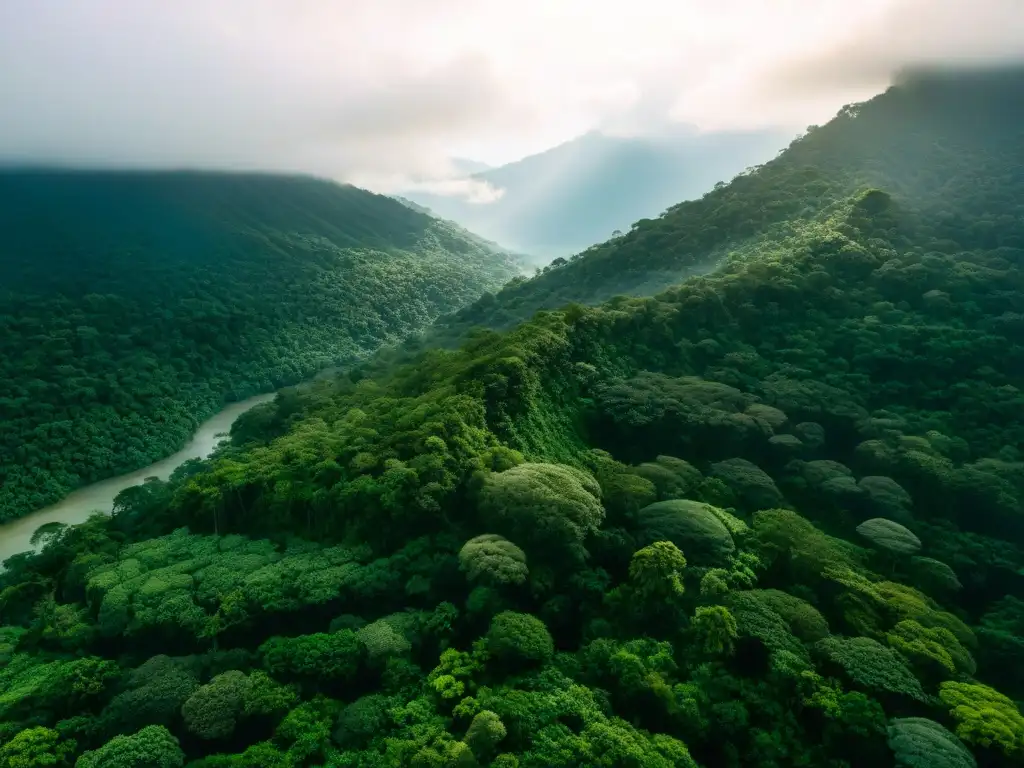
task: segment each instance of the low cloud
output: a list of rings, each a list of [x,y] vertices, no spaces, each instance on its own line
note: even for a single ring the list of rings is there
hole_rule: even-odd
[[[188,0],[160,5],[110,0],[66,5],[58,15],[39,3],[14,0],[0,9],[0,158],[10,162],[44,162],[90,166],[143,167],[210,167],[236,169],[302,170],[341,178],[362,174],[437,173],[445,170],[444,142],[468,133],[485,130],[506,115],[489,62],[476,51],[464,50],[449,56],[410,56],[401,51],[402,35],[388,29],[397,17],[427,23],[395,0],[378,0],[361,15],[335,13],[336,5],[298,1],[292,10],[260,0],[203,4]],[[457,9],[458,0],[441,4]]]
[[[58,12],[47,0],[8,0],[0,4],[0,161],[115,167],[189,167],[301,171],[389,189],[422,183],[485,203],[501,191],[455,175],[447,158],[456,155],[500,164],[596,128],[623,135],[676,129],[675,123],[691,123],[703,130],[775,126],[799,128],[828,118],[841,104],[877,93],[907,64],[1018,59],[1024,39],[1024,2],[1017,0],[778,0],[755,3],[745,0],[515,0],[290,0],[178,0],[166,3],[108,0],[61,4]]]
[[[862,100],[883,90],[904,72],[937,68],[972,68],[1024,62],[1024,3],[1020,0],[987,0],[967,3],[962,0],[902,0],[882,6],[876,14],[848,27],[844,34],[774,63],[745,86],[777,104],[777,114],[788,109],[823,121],[832,115],[838,99]]]
[[[404,188],[411,192],[422,192],[449,197],[460,198],[472,204],[484,205],[496,202],[504,196],[505,190],[486,181],[470,177],[442,179],[428,181],[407,183]]]

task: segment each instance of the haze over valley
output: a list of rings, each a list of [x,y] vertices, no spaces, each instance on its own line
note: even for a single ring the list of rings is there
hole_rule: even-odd
[[[662,135],[647,137],[617,137],[593,131],[558,146],[501,167],[473,171],[465,177],[432,184],[443,193],[413,190],[405,193],[436,215],[449,219],[544,264],[558,257],[566,258],[621,231],[628,231],[636,220],[658,217],[669,206],[701,195],[749,167],[769,160],[793,138],[782,130],[700,133],[691,127],[680,126]],[[449,184],[457,186],[469,182],[493,191],[468,200],[457,195],[443,195]]]

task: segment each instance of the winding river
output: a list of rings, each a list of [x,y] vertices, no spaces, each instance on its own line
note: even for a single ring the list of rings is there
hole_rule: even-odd
[[[101,481],[78,489],[56,504],[38,510],[22,518],[0,525],[0,564],[12,555],[31,549],[30,540],[35,530],[45,523],[58,522],[72,525],[84,522],[95,510],[111,513],[115,496],[125,488],[142,483],[148,477],[168,478],[173,470],[189,459],[207,457],[221,440],[221,434],[228,432],[235,419],[242,413],[259,404],[272,400],[276,393],[268,393],[230,404],[201,425],[189,443],[177,453],[137,471]]]

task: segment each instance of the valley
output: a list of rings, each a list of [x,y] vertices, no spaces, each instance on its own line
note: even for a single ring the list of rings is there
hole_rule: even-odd
[[[32,536],[40,526],[75,525],[85,522],[91,514],[98,512],[109,515],[113,510],[115,498],[125,489],[142,484],[150,477],[166,482],[175,470],[187,461],[207,458],[231,427],[237,417],[255,406],[273,400],[274,394],[263,394],[230,404],[202,423],[181,450],[148,466],[120,476],[105,479],[74,491],[58,502],[6,523],[0,523],[0,563],[12,556],[33,549]]]
[[[520,272],[513,258],[459,229],[410,210],[389,198],[317,179],[254,174],[24,171],[0,170],[0,228],[7,234],[0,262],[0,373],[6,385],[0,396],[0,520],[12,519],[52,503],[77,487],[144,466],[181,448],[199,423],[227,403],[296,383],[327,367],[347,363],[385,343],[393,343]]]
[[[617,230],[627,231],[636,220],[660,215],[666,208],[699,197],[713,187],[774,156],[791,138],[780,130],[723,131],[704,134],[689,126],[681,126],[650,136],[617,136],[593,131],[561,145],[501,167],[471,171],[470,180],[487,186],[498,199],[489,202],[469,201],[424,190],[404,193],[436,215],[455,221],[481,235],[528,255],[531,261],[543,267],[555,258],[567,259],[595,243],[606,241]]]

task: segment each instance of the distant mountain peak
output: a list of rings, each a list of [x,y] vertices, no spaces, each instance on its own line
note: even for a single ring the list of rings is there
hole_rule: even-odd
[[[476,326],[505,327],[542,309],[553,309],[573,303],[595,303],[621,295],[652,295],[726,263],[728,268],[767,254],[776,259],[783,234],[806,229],[808,238],[840,216],[848,227],[875,227],[897,238],[910,237],[926,221],[930,239],[919,242],[922,253],[955,255],[980,245],[1001,252],[1000,259],[1019,260],[1024,244],[1019,218],[1009,212],[1024,193],[1024,175],[1014,170],[1024,167],[1021,127],[1024,123],[1024,66],[925,70],[907,75],[886,91],[862,103],[846,105],[828,124],[813,126],[777,154],[691,200],[682,199],[626,227],[613,227],[610,215],[602,242],[574,255],[566,264],[557,263],[529,281],[511,284],[499,294],[464,311],[451,322],[446,333]],[[703,139],[727,148],[742,133],[706,134]],[[926,295],[928,284],[909,281],[902,287],[907,296]],[[634,141],[624,156],[645,157]],[[512,183],[506,200],[515,201]],[[613,228],[626,233],[610,239]],[[647,157],[665,158],[658,151]],[[590,201],[592,214],[598,201]]]
[[[459,176],[468,176],[483,172],[491,169],[495,166],[476,160],[458,157],[453,157],[448,160]]]
[[[485,205],[467,200],[460,185],[451,184],[405,191],[401,194],[440,216],[516,251],[532,254],[539,263],[558,256],[567,257],[609,237],[615,230],[628,230],[636,220],[657,216],[670,205],[697,197],[750,166],[769,159],[792,138],[778,131],[702,133],[694,126],[678,123],[645,135],[615,135],[600,129],[591,130],[556,146],[499,167],[472,171],[468,178],[502,191],[500,198],[488,199]],[[478,164],[462,160],[452,160],[468,170]]]

